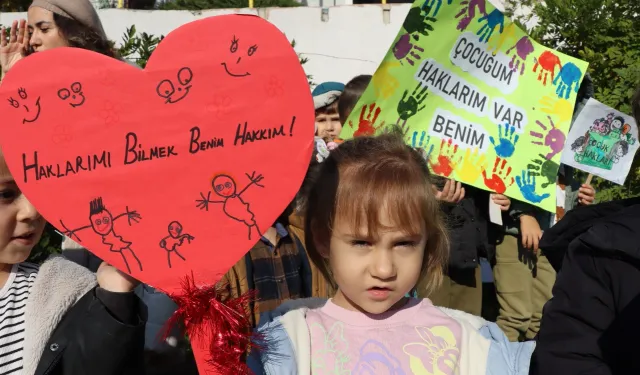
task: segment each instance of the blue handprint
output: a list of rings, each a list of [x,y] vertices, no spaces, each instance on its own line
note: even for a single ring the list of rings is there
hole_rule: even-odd
[[[574,63],[569,62],[564,65],[561,69],[559,75],[554,78],[553,84],[557,86],[556,93],[560,99],[561,98],[568,99],[570,96],[572,86],[575,82],[573,89],[577,94],[579,90],[579,82],[582,77],[582,73],[578,67]]]
[[[414,149],[416,149],[421,153],[425,160],[429,160],[432,153],[434,149],[434,144],[429,145],[431,136],[426,136],[426,131],[422,131],[418,142],[418,131],[414,131],[412,138],[411,145]],[[427,145],[429,147],[427,150]],[[426,137],[426,142],[425,140]]]
[[[480,42],[487,42],[492,36],[496,26],[500,26],[500,33],[504,32],[504,25],[505,19],[503,14],[499,10],[495,9],[490,13],[478,19],[478,22],[487,21],[477,33],[480,38]]]
[[[549,192],[540,195],[536,193],[536,177],[529,172],[522,170],[522,176],[516,176],[515,180],[524,198],[530,202],[535,203],[539,203],[550,196]]]
[[[425,0],[424,5],[423,3],[422,9],[429,13],[429,9],[434,9],[433,15],[431,16],[436,17],[442,5],[442,0]],[[448,5],[452,5],[452,0],[448,0]]]
[[[505,124],[505,133],[503,137],[502,130],[502,126],[498,125],[499,138],[499,142],[500,143],[496,144],[495,139],[491,136],[489,137],[490,143],[494,146],[495,150],[497,156],[503,158],[507,158],[512,156],[515,150],[515,146],[519,139],[519,135],[515,133],[515,127]]]

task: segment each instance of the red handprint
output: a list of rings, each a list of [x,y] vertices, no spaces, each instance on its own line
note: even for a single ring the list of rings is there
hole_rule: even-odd
[[[358,128],[353,135],[354,137],[361,136],[367,136],[374,135],[377,130],[384,125],[384,122],[376,127],[375,124],[379,115],[380,116],[381,108],[376,106],[375,102],[369,105],[370,106],[364,105],[362,108],[359,121]],[[350,127],[354,127],[351,121],[349,123]],[[369,111],[368,115],[366,114],[367,110],[367,107],[369,107]]]
[[[538,76],[538,81],[543,81],[543,85],[546,86],[548,75],[550,72],[551,76],[551,81],[553,81],[555,76],[555,70],[556,64],[559,68],[563,68],[559,57],[550,51],[544,51],[539,57],[534,59],[535,63],[533,70],[533,72],[537,72],[539,66],[542,68]]]
[[[512,171],[512,167],[506,167],[507,160],[496,156],[491,178],[487,178],[486,170],[483,170],[482,174],[484,179],[485,186],[499,194],[503,194],[509,186],[511,186],[514,182],[514,178],[510,176]],[[507,181],[510,177],[510,182],[509,185],[504,184],[506,179]]]
[[[447,141],[443,139],[441,142],[441,147],[435,163],[430,162],[432,170],[435,174],[440,175],[445,177],[449,177],[452,173],[456,165],[453,160],[458,150],[458,145],[452,145],[452,138]]]

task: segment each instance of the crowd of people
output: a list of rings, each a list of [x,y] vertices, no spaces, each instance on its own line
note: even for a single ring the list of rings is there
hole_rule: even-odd
[[[640,370],[640,361],[632,352],[637,326],[632,321],[640,304],[640,229],[640,198],[595,204],[596,191],[590,184],[577,182],[573,169],[561,164],[556,181],[559,196],[557,213],[551,214],[531,205],[429,173],[426,150],[408,145],[403,129],[390,127],[381,135],[344,141],[339,138],[343,126],[356,126],[346,121],[373,77],[361,74],[347,83],[325,82],[313,90],[316,121],[315,149],[298,195],[257,242],[220,280],[230,296],[239,297],[252,289],[259,297],[247,307],[254,328],[269,345],[247,353],[247,364],[255,374],[506,374],[628,374]],[[39,266],[25,262],[44,231],[45,221],[20,191],[0,151],[0,374],[99,374],[189,373],[196,371],[178,326],[165,340],[159,340],[161,328],[177,307],[169,297],[115,269],[70,239],[64,238],[62,257],[53,257]],[[3,77],[19,60],[30,54],[63,46],[84,48],[118,59],[89,0],[34,0],[26,20],[12,23],[8,38],[0,37],[0,62]],[[480,258],[488,259],[492,267],[499,312],[495,323],[484,319]],[[595,90],[587,74],[580,87],[573,119]],[[489,201],[501,208],[503,226],[490,221]],[[640,91],[631,99],[635,117],[640,124]]]

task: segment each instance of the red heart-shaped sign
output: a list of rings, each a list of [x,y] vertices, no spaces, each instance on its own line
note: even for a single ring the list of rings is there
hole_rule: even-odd
[[[295,52],[284,35],[271,24],[256,16],[225,15],[188,23],[168,35],[156,49],[145,70],[86,50],[62,48],[36,54],[15,65],[0,86],[1,147],[9,167],[24,194],[51,224],[113,265],[144,282],[169,292],[177,291],[181,277],[192,273],[198,282],[214,283],[247,252],[293,199],[305,175],[312,148],[314,112],[306,77]]]

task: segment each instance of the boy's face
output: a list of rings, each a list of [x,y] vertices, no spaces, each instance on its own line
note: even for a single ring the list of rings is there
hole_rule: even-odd
[[[315,120],[317,127],[317,133],[316,135],[326,140],[332,140],[337,139],[341,131],[342,127],[339,116],[337,112],[331,112],[329,113],[317,113]]]
[[[2,153],[0,151],[0,264],[10,265],[23,262],[27,259],[35,245],[39,242],[46,223],[34,207],[20,191],[9,171]]]
[[[378,233],[371,233],[376,237],[367,239],[365,227],[354,234],[351,223],[337,217],[330,242],[329,261],[333,275],[339,290],[333,300],[337,305],[349,310],[358,310],[373,314],[379,314],[399,306],[405,296],[416,284],[420,276],[427,239],[426,230],[417,235],[410,235],[387,220],[386,215],[380,218],[383,230]]]

